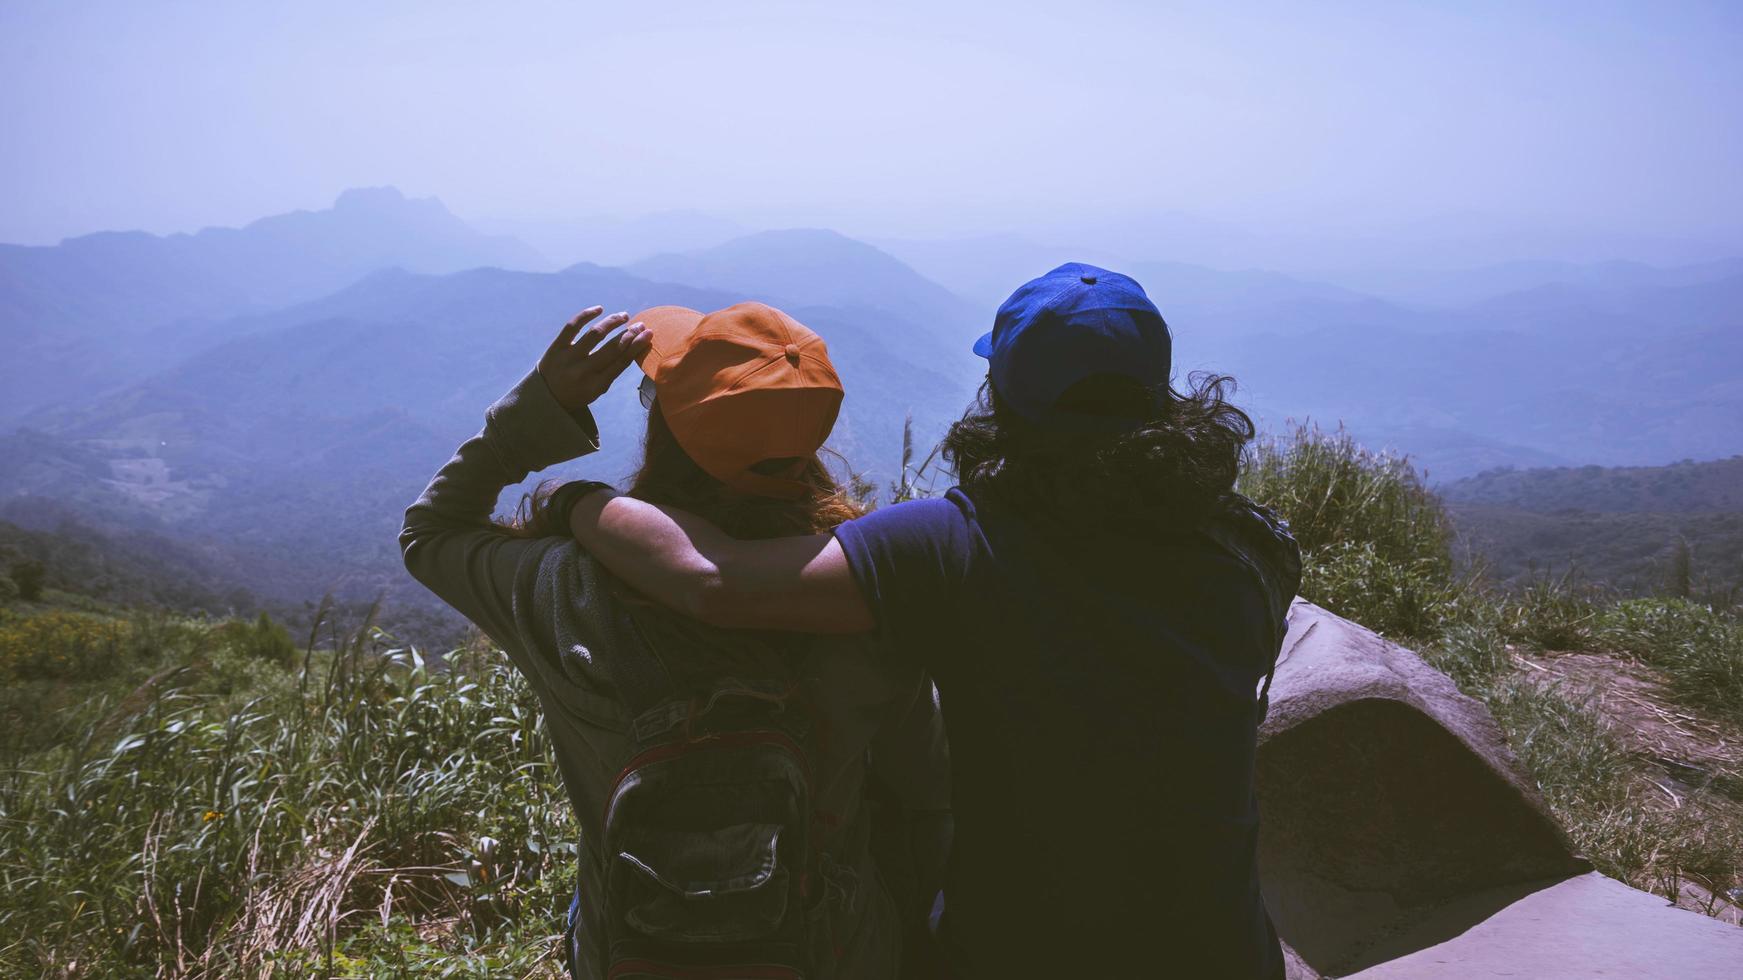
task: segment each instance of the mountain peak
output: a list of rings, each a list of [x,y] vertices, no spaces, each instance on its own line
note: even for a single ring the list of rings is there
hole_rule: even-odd
[[[763,230],[709,248],[654,256],[626,267],[635,275],[655,281],[699,286],[801,307],[810,305],[884,308],[923,323],[965,321],[973,316],[958,297],[879,248],[827,228]]]
[[[427,207],[446,212],[445,206],[436,198],[410,199],[397,188],[392,186],[376,186],[343,190],[335,200],[332,210],[339,212],[364,213],[379,213],[400,210],[409,204]]]

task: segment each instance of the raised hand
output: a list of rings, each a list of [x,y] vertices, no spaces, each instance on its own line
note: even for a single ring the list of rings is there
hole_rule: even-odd
[[[537,370],[560,404],[572,412],[589,405],[608,390],[611,384],[647,346],[651,337],[640,322],[630,324],[607,340],[607,334],[628,321],[628,314],[620,312],[601,318],[602,307],[594,306],[582,311],[564,326],[539,361]]]

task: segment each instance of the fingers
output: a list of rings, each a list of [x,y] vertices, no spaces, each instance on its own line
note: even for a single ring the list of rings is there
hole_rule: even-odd
[[[539,362],[538,369],[561,405],[570,410],[587,405],[604,393],[615,379],[651,344],[652,336],[644,324],[636,322],[611,335],[611,331],[625,324],[630,317],[624,311],[600,318],[602,307],[595,306],[584,310],[565,325]]]
[[[596,382],[602,390],[624,371],[647,347],[653,336],[642,323],[638,322],[626,327],[592,355],[588,362]]]
[[[592,352],[609,333],[628,321],[629,315],[625,312],[618,312],[593,322],[579,337],[572,346],[578,353],[585,354]]]
[[[574,340],[581,327],[599,315],[603,310],[602,306],[595,305],[583,310],[563,326],[547,350],[553,351],[569,346]]]

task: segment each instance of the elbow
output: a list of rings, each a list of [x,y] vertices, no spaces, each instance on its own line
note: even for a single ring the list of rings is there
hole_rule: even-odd
[[[427,563],[424,559],[428,546],[429,534],[412,519],[412,514],[408,511],[407,518],[398,535],[398,543],[405,569],[417,581],[426,584],[424,573]]]
[[[690,577],[676,595],[679,611],[690,618],[712,626],[730,628],[744,625],[745,600],[716,569],[710,568]]]
[[[397,540],[402,559],[408,571],[412,571],[414,549],[419,536],[409,511],[397,536]]]

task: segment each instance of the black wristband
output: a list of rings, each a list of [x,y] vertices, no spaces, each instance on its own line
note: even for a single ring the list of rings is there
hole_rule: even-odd
[[[605,482],[588,480],[567,482],[556,489],[545,501],[544,522],[548,534],[567,535],[569,528],[569,517],[575,505],[588,495],[600,490],[615,491],[614,487]]]

